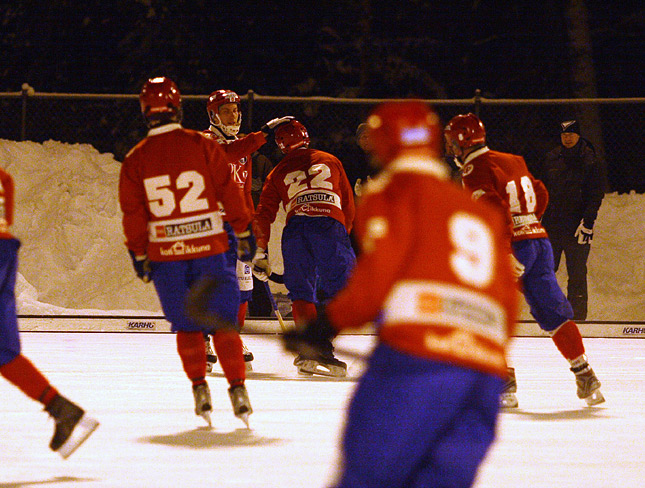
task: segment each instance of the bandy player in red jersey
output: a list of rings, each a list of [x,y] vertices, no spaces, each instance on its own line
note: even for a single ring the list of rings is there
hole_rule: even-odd
[[[204,134],[222,144],[226,144],[228,151],[239,146],[243,147],[248,151],[239,158],[230,160],[229,164],[232,178],[242,191],[248,207],[254,211],[254,206],[251,194],[252,186],[252,159],[250,154],[259,148],[253,146],[251,151],[245,140],[253,135],[238,138],[241,125],[242,115],[240,108],[241,102],[239,95],[231,90],[222,89],[212,92],[207,102],[207,112],[209,117],[210,125]],[[231,226],[227,221],[226,215],[223,211],[224,227],[228,235],[230,248],[226,254],[230,265],[235,270],[240,290],[240,302],[237,318],[240,330],[244,325],[248,304],[252,297],[253,283],[253,277],[251,266],[237,259],[235,235]],[[212,350],[210,341],[207,334],[206,339],[207,361],[207,372],[212,371],[213,365],[218,359]],[[293,117],[275,118],[260,129],[266,134],[274,127],[291,119]],[[253,355],[243,343],[243,353],[247,371],[252,370]]]
[[[0,167],[0,374],[32,399],[43,404],[45,409],[55,422],[55,431],[50,443],[50,448],[66,459],[89,437],[99,424],[96,420],[85,414],[84,410],[70,401],[59,393],[29,359],[22,354],[16,311],[15,287],[18,270],[18,250],[21,242],[12,235],[11,229],[14,212],[14,183],[11,175]]]
[[[365,187],[357,212],[355,231],[362,251],[346,287],[339,292],[307,327],[284,335],[287,348],[298,353],[317,348],[340,331],[375,321],[379,339],[351,401],[342,444],[343,456],[336,488],[469,487],[495,435],[500,395],[506,374],[505,350],[515,323],[517,298],[516,283],[508,261],[503,218],[499,210],[473,200],[449,179],[449,170],[441,158],[442,127],[436,114],[420,101],[380,104],[367,119],[373,162],[383,169]]]
[[[226,255],[229,245],[219,206],[221,202],[238,240],[237,252],[241,260],[251,261],[255,251],[255,242],[250,226],[252,214],[236,182],[232,179],[228,161],[245,153],[241,147],[228,148],[207,137],[202,133],[181,127],[181,97],[175,82],[165,77],[147,80],[140,94],[141,109],[149,129],[148,136],[140,142],[126,155],[121,170],[119,192],[126,243],[138,276],[145,281],[152,280],[160,300],[165,316],[177,334],[177,348],[185,371],[192,384],[195,402],[195,413],[204,417],[209,424],[212,408],[209,389],[206,379],[206,355],[202,329],[186,315],[184,307],[185,298],[191,287],[203,276],[214,276],[220,284],[208,308],[230,323],[236,323],[239,300],[239,289],[234,270],[228,266]],[[247,423],[252,410],[245,385],[245,370],[240,335],[235,329],[214,333],[213,340],[221,365],[230,387],[228,391],[235,415]],[[249,145],[260,145],[266,141],[264,133],[253,133],[248,138]]]
[[[341,162],[334,156],[326,152],[309,148],[310,139],[306,128],[295,119],[278,126],[275,130],[275,141],[285,156],[266,178],[254,220],[254,229],[258,242],[258,251],[253,261],[255,269],[270,275],[266,251],[270,237],[270,227],[276,216],[281,203],[286,210],[286,222],[281,242],[284,265],[284,283],[289,293],[294,321],[299,324],[315,318],[317,304],[326,302],[341,289],[355,263],[355,255],[349,237],[355,213],[353,193]],[[300,373],[330,376],[346,376],[346,364],[333,356],[333,345],[329,341],[323,354],[313,356],[301,355],[294,362]]]
[[[548,203],[548,193],[543,183],[532,176],[522,156],[490,150],[486,145],[484,124],[473,113],[455,116],[446,127],[444,132],[447,151],[453,155],[460,167],[463,186],[471,194],[473,199],[490,203],[503,211],[506,219],[506,235],[512,247],[517,274],[521,277],[523,293],[533,315],[540,327],[549,334],[559,351],[569,362],[576,379],[578,397],[585,400],[589,406],[604,402],[600,389],[601,385],[588,363],[582,338],[577,325],[573,320],[573,309],[559,286],[555,274],[552,248],[546,232],[540,221]],[[513,368],[509,368],[509,377],[502,400],[505,406],[513,407],[517,406],[515,373]]]

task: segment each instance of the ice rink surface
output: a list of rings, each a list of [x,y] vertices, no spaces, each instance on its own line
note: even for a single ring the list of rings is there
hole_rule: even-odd
[[[363,367],[362,361],[348,359],[350,379],[336,380],[299,377],[292,365],[292,356],[283,352],[274,335],[243,335],[243,339],[255,356],[254,372],[249,374],[247,386],[254,411],[250,431],[233,415],[220,368],[209,379],[214,406],[212,431],[194,413],[191,389],[176,352],[175,335],[162,333],[68,333],[22,332],[23,352],[41,369],[58,389],[102,422],[97,432],[66,462],[47,448],[54,426],[40,406],[4,380],[0,381],[0,488],[52,487],[101,488],[239,487],[244,488],[320,488],[329,486],[334,474],[345,407]],[[642,488],[645,484],[645,340],[585,338],[588,357],[602,384],[606,403],[591,409],[576,397],[574,377],[549,338],[515,338],[509,358],[516,369],[520,409],[501,413],[497,440],[479,472],[475,488]],[[336,345],[367,353],[372,345],[373,336],[339,336]]]

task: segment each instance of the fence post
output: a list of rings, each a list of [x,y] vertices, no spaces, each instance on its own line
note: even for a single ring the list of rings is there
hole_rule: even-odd
[[[480,88],[475,90],[474,103],[474,108],[475,114],[478,118],[480,117],[481,99],[481,92]]]
[[[248,103],[248,111],[247,115],[248,121],[249,132],[253,131],[253,110],[254,96],[254,92],[253,90],[249,90],[247,91]]]
[[[34,95],[34,89],[27,83],[23,83],[21,87],[22,108],[21,113],[21,130],[20,141],[26,140],[26,127],[27,105],[27,100],[28,96]]]

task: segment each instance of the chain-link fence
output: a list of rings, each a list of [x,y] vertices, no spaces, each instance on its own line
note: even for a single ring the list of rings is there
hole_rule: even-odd
[[[583,137],[591,141],[608,171],[608,191],[627,192],[633,190],[643,194],[645,189],[645,98],[627,99],[509,100],[487,99],[476,95],[473,99],[451,100],[429,100],[445,124],[456,114],[472,111],[479,115],[487,128],[488,143],[491,148],[523,155],[530,167],[536,164],[546,152],[559,143],[559,122],[572,118],[579,120]],[[0,93],[0,138],[41,142],[50,139],[70,143],[87,143],[122,160],[127,151],[146,135],[146,130],[140,113],[137,95],[109,95],[29,93],[25,90],[21,93]],[[356,152],[355,130],[373,106],[383,100],[369,99],[340,99],[321,97],[290,97],[262,96],[249,92],[243,96],[243,131],[257,130],[266,121],[276,116],[295,115],[309,130],[313,147],[331,152],[347,165],[352,165],[352,155]],[[207,96],[183,95],[184,127],[201,130],[209,127],[205,107]],[[280,159],[273,144],[267,144],[261,151],[276,163]]]

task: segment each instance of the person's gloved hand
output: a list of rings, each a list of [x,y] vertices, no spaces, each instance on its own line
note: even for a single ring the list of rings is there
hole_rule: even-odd
[[[136,273],[138,277],[145,283],[151,282],[152,277],[152,271],[149,259],[148,259],[147,255],[143,255],[137,256],[133,251],[129,250],[129,254],[132,260],[133,266]]]
[[[255,277],[261,281],[266,282],[271,274],[271,268],[268,259],[268,252],[262,248],[258,248],[252,261],[252,272]]]
[[[582,219],[574,234],[574,237],[577,237],[578,244],[590,244],[593,238],[593,229],[585,227],[584,219]]]
[[[324,309],[320,309],[316,319],[306,324],[304,328],[300,329],[293,329],[288,331],[283,334],[283,344],[286,350],[307,357],[315,357],[319,355],[325,355],[329,349],[330,340],[337,334],[331,324]]]
[[[295,119],[295,117],[291,116],[283,116],[285,117],[275,118],[265,123],[260,129],[264,133],[268,135],[280,125],[281,125]]]
[[[511,267],[512,272],[516,279],[518,279],[523,275],[525,270],[525,266],[515,257],[513,253],[510,253],[509,256]]]
[[[250,223],[246,230],[238,234],[236,232],[237,244],[237,255],[239,260],[246,263],[250,263],[255,255],[257,247],[255,237],[253,234]]]

